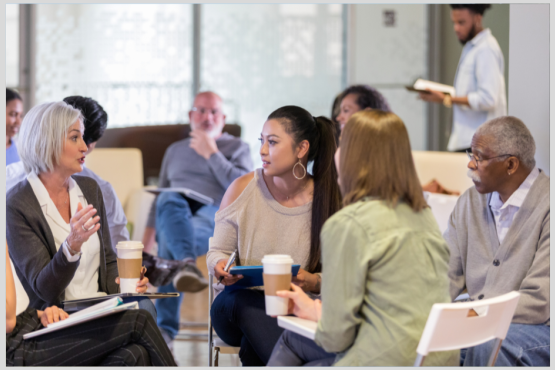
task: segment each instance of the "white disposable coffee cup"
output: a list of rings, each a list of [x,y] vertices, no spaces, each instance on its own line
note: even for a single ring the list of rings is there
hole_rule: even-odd
[[[140,278],[140,271],[142,267],[142,252],[144,248],[142,242],[136,241],[121,241],[116,246],[118,261],[118,269],[120,281],[120,293],[137,293],[136,288]]]
[[[289,290],[290,281],[291,281],[293,259],[288,255],[265,255],[262,260],[265,285],[265,298],[266,314],[272,316],[283,315],[287,315],[289,298],[285,298],[276,296],[274,291],[269,292],[269,286],[275,286],[276,282],[283,290]],[[274,276],[269,282],[269,275],[276,275]]]

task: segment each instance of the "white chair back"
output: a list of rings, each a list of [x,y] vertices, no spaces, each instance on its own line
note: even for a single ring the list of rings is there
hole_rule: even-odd
[[[133,148],[96,148],[86,157],[86,166],[104,180],[109,182],[113,187],[122,205],[125,206],[132,192],[143,187],[143,168],[142,153],[139,149]]]
[[[426,184],[435,178],[445,189],[459,191],[461,195],[469,188],[473,186],[471,179],[467,177],[467,165],[469,161],[466,153],[459,153],[428,151],[413,151],[412,153],[416,171],[422,185]]]
[[[504,340],[505,338],[518,303],[520,292],[513,291],[504,295],[485,300],[459,303],[434,304],[432,308],[416,352],[420,357],[427,356],[429,352],[446,351],[476,346],[494,339]],[[468,314],[473,308],[480,316],[472,316]]]

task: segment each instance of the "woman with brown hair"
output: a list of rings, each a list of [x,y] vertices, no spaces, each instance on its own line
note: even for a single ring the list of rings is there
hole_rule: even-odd
[[[292,291],[280,291],[277,295],[290,298],[290,313],[318,323],[314,342],[288,331],[284,332],[275,347],[268,365],[273,366],[327,365],[350,366],[411,366],[416,358],[416,349],[432,305],[441,302],[450,302],[448,272],[449,250],[425,201],[414,167],[407,130],[399,117],[392,113],[377,110],[356,112],[344,128],[340,145],[335,156],[344,208],[336,213],[326,221],[321,233],[323,273],[321,290],[322,300],[312,300],[293,284]],[[431,354],[427,359],[427,365],[458,364],[458,351]]]

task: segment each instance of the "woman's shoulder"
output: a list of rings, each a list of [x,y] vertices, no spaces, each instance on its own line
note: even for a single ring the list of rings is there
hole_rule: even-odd
[[[242,196],[249,185],[255,178],[255,172],[253,171],[242,176],[233,181],[226,191],[222,200],[220,206],[219,212],[232,208],[233,204]]]
[[[85,198],[89,198],[90,196],[99,195],[102,197],[102,192],[98,183],[94,178],[81,174],[71,176],[85,197]]]
[[[19,204],[28,205],[27,201],[28,201],[30,195],[34,195],[33,190],[29,182],[25,179],[15,185],[7,192],[6,197],[7,206],[12,206],[10,207],[16,206]]]

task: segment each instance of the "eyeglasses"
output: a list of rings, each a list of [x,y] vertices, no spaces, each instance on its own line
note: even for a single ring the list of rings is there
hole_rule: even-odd
[[[216,116],[222,114],[222,112],[218,109],[209,109],[201,107],[193,107],[191,110],[194,112],[200,113],[202,115],[209,112],[214,116]]]
[[[466,149],[466,153],[470,161],[474,161],[475,166],[478,167],[478,163],[484,161],[488,161],[497,158],[505,156],[515,156],[511,154],[505,154],[490,158],[487,158],[479,159],[472,154],[472,153],[467,150]]]

